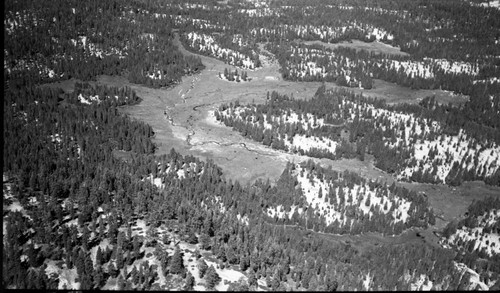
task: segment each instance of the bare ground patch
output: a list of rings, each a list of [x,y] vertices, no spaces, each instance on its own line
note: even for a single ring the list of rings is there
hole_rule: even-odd
[[[157,154],[169,153],[172,147],[182,154],[195,154],[204,159],[210,158],[223,169],[226,177],[245,183],[260,178],[274,180],[279,177],[287,161],[300,162],[310,159],[309,157],[290,154],[268,148],[259,143],[243,137],[237,132],[216,121],[211,112],[221,104],[237,101],[243,103],[264,102],[267,92],[274,90],[287,93],[297,98],[308,98],[314,95],[321,83],[298,83],[279,80],[269,81],[266,76],[279,76],[276,64],[272,63],[267,67],[250,72],[256,78],[250,83],[228,83],[218,79],[218,71],[223,72],[229,65],[209,57],[200,56],[207,69],[196,75],[184,77],[182,82],[176,86],[166,89],[153,89],[130,83],[124,78],[104,76],[99,77],[98,83],[116,86],[128,86],[135,90],[142,100],[138,105],[122,107],[122,111],[152,126],[155,133],[154,141],[158,147]],[[343,159],[335,161],[324,159],[312,159],[325,166],[341,172],[347,170],[360,174],[365,177],[391,184],[395,178],[373,167],[373,159],[369,155],[365,161]],[[421,91],[414,91],[377,80],[374,91],[362,91],[368,95],[397,99],[415,99],[415,95],[426,95]],[[336,87],[332,83],[327,87]]]
[[[473,200],[481,200],[491,196],[497,197],[500,196],[500,187],[489,186],[481,182],[464,182],[461,186],[453,187],[441,184],[402,183],[400,184],[410,189],[426,194],[431,205],[434,209],[435,213],[442,221],[437,221],[436,228],[441,229],[450,221],[462,217]]]
[[[314,234],[325,240],[335,243],[342,243],[353,247],[362,252],[370,250],[377,246],[390,245],[399,245],[407,243],[414,243],[420,245],[428,245],[436,247],[439,247],[437,236],[432,233],[429,229],[424,230],[420,229],[409,229],[399,235],[384,235],[380,233],[370,232],[358,235],[341,235],[316,232],[308,229],[306,235]],[[304,228],[293,225],[285,225],[285,229],[298,230],[304,230]],[[268,223],[269,225],[282,226],[282,225]]]
[[[224,68],[236,68],[210,57],[200,56],[206,68],[198,74],[184,77],[181,83],[173,87],[165,89],[154,89],[130,83],[123,77],[100,76],[97,83],[115,86],[130,86],[143,101],[137,105],[120,107],[121,111],[152,126],[155,133],[154,141],[158,147],[157,154],[169,153],[172,148],[184,155],[191,154],[199,156],[202,160],[211,159],[222,168],[226,177],[246,183],[260,178],[275,181],[281,174],[288,160],[297,163],[310,159],[309,157],[290,154],[268,148],[252,140],[243,137],[238,133],[214,120],[210,113],[222,103],[238,101],[242,103],[255,102],[264,102],[267,93],[274,90],[291,95],[297,98],[311,98],[322,83],[316,82],[289,82],[281,80],[278,65],[275,61],[269,61],[264,68],[248,72],[253,79],[251,83],[228,83],[218,79],[218,72],[224,72]],[[439,229],[452,219],[462,215],[472,200],[500,194],[500,189],[486,186],[480,183],[464,183],[462,187],[453,188],[443,185],[400,183],[407,188],[426,193],[432,206],[441,218],[433,229]],[[413,90],[375,79],[373,90],[352,89],[368,96],[386,99],[389,103],[406,102],[418,102],[421,98],[434,94],[443,102],[463,100],[467,97],[454,96],[448,92],[436,90]],[[392,184],[395,178],[374,167],[373,158],[367,155],[364,162],[357,160],[344,160],[312,159],[322,165],[341,172],[347,170],[360,174],[364,177]],[[75,80],[47,85],[62,87],[66,91],[72,91]],[[336,87],[336,85],[327,83],[327,87]],[[186,51],[181,48],[185,54],[193,54]],[[126,158],[126,154],[116,154]]]
[[[386,54],[404,56],[409,56],[409,54],[400,50],[400,48],[394,47],[390,45],[381,42],[375,41],[369,43],[357,40],[353,40],[349,42],[334,43],[328,43],[316,40],[314,41],[304,41],[303,43],[307,45],[317,44],[322,45],[330,49],[335,49],[339,47],[345,47],[355,49],[358,51],[360,50],[364,50],[375,53],[380,54]]]
[[[142,101],[138,105],[121,107],[121,110],[134,118],[145,122],[152,126],[155,133],[154,141],[158,146],[157,154],[169,153],[172,147],[182,154],[195,154],[205,158],[212,158],[216,164],[222,167],[227,177],[245,182],[252,181],[258,178],[265,178],[276,179],[281,173],[288,158],[286,154],[266,148],[260,144],[244,138],[230,128],[212,123],[207,123],[206,119],[209,112],[223,103],[238,101],[242,103],[263,103],[268,93],[274,90],[291,95],[297,98],[307,98],[312,97],[321,83],[302,83],[282,81],[280,78],[279,67],[276,62],[268,62],[264,68],[247,72],[252,79],[252,83],[228,83],[219,79],[218,74],[228,68],[235,70],[236,68],[210,57],[200,56],[206,68],[198,74],[184,77],[181,83],[173,87],[165,89],[153,89],[130,83],[124,78],[118,77],[102,76],[98,78],[98,83],[114,86],[128,86],[135,90]],[[193,54],[185,50],[180,46],[184,54]]]
[[[405,87],[392,83],[377,79],[373,79],[373,88],[369,90],[354,88],[348,88],[348,89],[365,96],[380,99],[384,99],[389,104],[405,103],[416,104],[426,97],[431,96],[435,96],[438,103],[443,104],[451,103],[456,105],[465,103],[470,98],[467,96],[453,93],[453,92],[436,89],[432,90],[423,89],[417,90]],[[333,85],[332,88],[338,87],[337,85]]]
[[[76,82],[79,81],[79,80],[72,78],[71,79],[62,81],[55,82],[53,83],[43,84],[42,87],[56,88],[60,88],[66,93],[70,93],[74,91],[74,87]]]

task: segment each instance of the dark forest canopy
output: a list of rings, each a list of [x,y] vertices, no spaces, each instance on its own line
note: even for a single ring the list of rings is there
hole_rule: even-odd
[[[168,220],[174,220],[191,232],[209,240],[205,245],[223,262],[237,264],[255,274],[272,276],[272,271],[279,270],[278,284],[291,277],[304,288],[321,290],[327,288],[362,289],[357,276],[369,273],[377,278],[372,285],[390,289],[389,275],[373,269],[381,264],[388,270],[395,271],[403,264],[395,261],[392,255],[406,255],[408,269],[429,273],[424,265],[416,261],[424,254],[443,261],[432,270],[443,277],[454,270],[451,264],[452,255],[446,251],[411,245],[377,248],[368,254],[361,253],[348,245],[336,244],[318,237],[304,234],[301,230],[289,230],[268,220],[261,211],[263,207],[283,200],[283,191],[292,178],[285,172],[275,188],[262,181],[253,186],[243,187],[237,182],[232,183],[222,179],[220,168],[209,162],[204,163],[193,157],[184,157],[174,152],[159,157],[151,155],[151,148],[143,147],[150,144],[151,128],[117,113],[115,97],[86,105],[75,99],[77,95],[99,96],[112,93],[118,95],[119,104],[137,102],[129,89],[97,88],[84,84],[78,85],[74,94],[66,95],[57,90],[31,88],[7,93],[4,103],[6,117],[4,155],[4,173],[15,178],[12,193],[26,210],[28,217],[16,212],[7,217],[6,244],[4,251],[4,285],[19,288],[55,288],[54,280],[45,277],[43,259],[59,256],[69,268],[75,266],[82,281],[82,288],[97,288],[103,285],[96,278],[96,272],[101,271],[111,277],[115,272],[100,266],[90,268],[83,266],[91,248],[106,237],[112,242],[132,243],[139,240],[119,236],[118,227],[127,227],[135,217],[144,217],[148,224],[163,223]],[[117,149],[130,150],[133,159],[128,163],[115,158],[112,151]],[[162,178],[166,188],[161,190],[143,179],[151,173]],[[175,177],[176,171],[192,163],[196,165],[182,178]],[[346,182],[364,180],[355,174],[341,174]],[[308,164],[306,168],[312,168],[328,176],[341,176]],[[248,227],[236,219],[237,215],[247,215],[250,220]],[[218,211],[215,197],[219,198],[226,208],[225,214]],[[103,252],[102,264],[116,258],[109,252]],[[34,250],[33,244],[49,244],[50,249]],[[78,231],[100,231],[89,239]],[[76,219],[79,225],[69,228],[62,223]],[[409,283],[393,279],[393,283],[404,288]],[[27,262],[18,262],[22,253],[29,255]],[[132,261],[140,255],[133,253],[125,261]],[[36,272],[40,279],[25,277]],[[102,215],[110,215],[109,221],[102,221]],[[117,259],[118,271],[124,263]],[[295,268],[283,269],[283,263]],[[125,246],[132,251],[135,245]],[[458,278],[450,286],[460,283]],[[53,140],[56,133],[60,140]],[[170,271],[174,269],[172,261]]]
[[[184,57],[173,43],[172,26],[168,19],[156,17],[146,10],[147,6],[136,1],[93,1],[89,2],[73,1],[53,1],[41,4],[40,1],[8,1],[6,17],[7,27],[5,38],[5,58],[8,65],[4,71],[7,79],[13,84],[19,82],[24,84],[46,82],[75,78],[86,81],[93,79],[99,75],[126,75],[131,82],[154,87],[165,87],[180,81],[181,76],[199,71],[204,68],[199,58]]]
[[[359,95],[345,89],[326,90],[324,85],[317,90],[315,96],[308,100],[296,99],[274,92],[268,94],[266,104],[254,105],[224,104],[214,113],[217,119],[248,137],[272,148],[319,158],[339,159],[343,158],[364,160],[365,154],[372,154],[375,158],[377,167],[391,174],[397,175],[420,163],[420,167],[405,180],[428,183],[438,183],[437,166],[444,163],[442,159],[432,159],[438,155],[437,149],[428,152],[433,167],[425,171],[422,164],[415,159],[415,144],[440,138],[463,135],[462,131],[467,134],[471,146],[475,149],[477,145],[482,145],[481,149],[500,144],[500,132],[497,116],[500,99],[494,99],[493,102],[473,96],[466,104],[458,108],[447,105],[438,105],[433,97],[426,98],[418,105],[401,104],[390,106],[383,101]],[[500,168],[493,166],[491,172],[485,173],[485,167],[477,166],[480,153],[478,152],[461,161],[454,163],[445,179],[445,183],[456,186],[464,181],[483,180],[488,184],[500,186]],[[333,151],[318,147],[303,150],[300,145],[292,146],[296,135],[326,139],[337,143]],[[375,111],[397,115],[410,114],[412,118],[403,121],[388,114],[374,115]],[[419,134],[415,131],[417,127],[423,129],[439,122],[439,127]],[[292,113],[298,116],[298,121],[289,121]],[[321,125],[315,123],[319,119],[325,122]],[[406,138],[406,127],[411,130]],[[466,162],[475,162],[471,168]],[[454,155],[446,152],[446,158]]]
[[[219,266],[236,266],[248,276],[248,287],[256,290],[257,280],[265,280],[268,288],[274,290],[297,289],[325,291],[367,289],[363,281],[369,279],[369,290],[407,290],[424,275],[438,290],[469,288],[469,277],[455,263],[462,262],[481,273],[481,281],[498,278],[497,257],[488,258],[481,252],[459,253],[455,250],[428,245],[419,240],[400,243],[356,245],[340,239],[371,232],[380,237],[387,233],[403,237],[434,224],[434,212],[424,196],[399,186],[366,179],[354,173],[331,171],[309,161],[301,165],[288,164],[277,182],[262,180],[243,186],[237,181],[226,180],[221,168],[210,161],[179,154],[174,149],[168,154],[156,155],[153,128],[121,113],[117,108],[141,102],[139,97],[130,87],[119,88],[86,83],[104,74],[126,76],[130,82],[158,88],[175,85],[184,76],[204,69],[200,58],[183,56],[174,43],[174,27],[182,35],[193,29],[209,34],[218,30],[177,22],[173,16],[206,19],[224,28],[220,44],[232,43],[232,36],[237,34],[249,40],[245,53],[258,49],[257,42],[282,42],[276,33],[251,35],[248,29],[256,27],[278,28],[283,24],[341,25],[354,19],[362,19],[393,34],[392,45],[397,45],[417,59],[427,56],[482,62],[496,51],[485,28],[498,28],[497,11],[462,4],[455,8],[456,1],[270,1],[270,7],[286,13],[254,18],[244,16],[238,10],[252,7],[248,1],[229,1],[226,6],[219,1],[108,0],[104,1],[9,1],[5,2],[4,130],[3,135],[4,221],[2,288],[57,289],[60,281],[57,273],[49,274],[48,263],[55,263],[66,270],[74,269],[82,290],[101,289],[110,279],[121,289],[159,289],[152,286],[161,277],[177,279],[184,289],[193,289],[193,277],[183,262],[183,256],[178,246],[170,256],[165,249],[172,241],[166,232],[161,240],[153,234],[159,226],[178,235],[185,243],[196,244],[213,257]],[[441,122],[447,134],[455,134],[462,127],[479,140],[498,141],[497,98],[485,99],[487,90],[478,86],[473,88],[470,102],[458,109],[438,104],[430,97],[418,105],[387,106],[384,101],[367,99],[347,91],[330,92],[321,87],[311,102],[296,100],[274,92],[265,105],[253,105],[257,114],[282,114],[292,109],[298,113],[310,112],[324,117],[327,123],[344,126],[346,133],[317,128],[312,133],[343,139],[336,156],[362,159],[365,153],[373,153],[380,168],[392,173],[408,153],[383,148],[377,137],[395,141],[393,129],[381,132],[361,120],[347,121],[350,107],[341,109],[342,102],[361,103],[389,111],[398,111]],[[327,223],[305,199],[298,179],[305,173],[308,180],[328,183],[331,188],[316,195],[347,217],[346,224]],[[442,18],[457,22],[446,34],[460,30],[464,36],[470,36],[472,30],[480,30],[477,45],[466,40],[440,45],[447,50],[436,50],[437,44],[425,39],[425,20],[435,21]],[[353,194],[362,187],[373,192],[373,200],[384,198],[385,204],[395,208],[397,202],[409,201],[407,222],[396,221],[402,215],[391,216],[383,204],[368,217],[353,205]],[[225,123],[274,148],[284,148],[283,138],[228,118]],[[468,218],[459,223],[465,228],[473,224],[476,217],[499,203],[491,200],[471,205]],[[459,184],[463,178],[479,179],[498,185],[498,173],[487,178],[478,173],[464,173],[457,167],[447,184]],[[79,79],[72,93],[38,85],[71,78]],[[283,209],[300,208],[305,212],[284,218],[270,216],[267,211],[280,205]],[[335,42],[354,37],[364,40],[366,28],[352,29],[329,40]],[[221,281],[214,268],[205,264],[203,271],[209,288]],[[132,235],[132,227],[140,218],[152,232],[145,236]],[[153,248],[158,265],[143,261],[146,248]],[[487,78],[498,74],[494,60],[492,66],[482,70],[482,77]],[[363,6],[397,11],[397,13],[366,11]],[[291,41],[298,36],[295,30],[281,31]],[[283,126],[277,134],[305,131]],[[423,17],[416,24],[404,17],[404,9],[413,17]],[[320,157],[330,155],[313,149],[307,155]],[[409,38],[419,40],[421,44],[407,45]],[[208,7],[186,8],[194,2]],[[136,262],[141,262],[130,272],[126,268]],[[327,108],[339,109],[335,118]],[[220,111],[240,105],[222,105]],[[159,178],[162,188],[152,183]],[[342,50],[347,57],[356,53]],[[340,6],[354,6],[352,10]]]

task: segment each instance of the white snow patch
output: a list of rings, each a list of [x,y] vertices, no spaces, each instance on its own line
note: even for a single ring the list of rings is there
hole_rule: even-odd
[[[489,233],[484,233],[483,230],[486,225],[490,226],[494,226],[496,222],[500,219],[500,210],[492,210],[479,217],[478,218],[478,226],[472,229],[465,226],[459,229],[444,242],[444,244],[452,244],[456,245],[459,239],[465,242],[473,241],[474,245],[473,250],[480,250],[485,249],[486,253],[491,256],[495,254],[500,254],[500,235],[492,231]]]
[[[382,194],[382,191],[378,189],[371,190],[367,185],[362,186],[355,184],[352,189],[346,186],[342,190],[344,206],[354,206],[364,214],[370,217],[373,215],[371,209],[377,210],[381,213],[386,214],[390,212],[393,204],[396,205],[391,213],[395,223],[400,221],[404,223],[407,221],[411,203],[403,198],[397,197],[393,194],[389,192],[389,196],[376,196]],[[332,187],[329,182],[319,180],[315,175],[311,175],[308,170],[303,170],[303,175],[300,165],[296,165],[297,175],[297,180],[300,185],[307,204],[314,209],[315,213],[323,217],[327,226],[337,220],[341,225],[345,225],[348,218],[345,211],[341,215],[339,203],[340,199],[340,188],[338,187],[332,190],[336,197],[336,204],[332,204],[327,198],[329,192]],[[268,216],[282,219],[286,217],[291,219],[295,211],[300,215],[303,213],[303,208],[291,207],[290,211],[286,212],[281,204],[275,207],[270,207],[265,211]],[[322,192],[322,198],[319,197],[320,188]]]
[[[70,289],[76,290],[80,289],[80,282],[74,282],[77,276],[76,267],[70,270],[66,269],[62,269],[57,266],[56,261],[50,260],[46,261],[47,267],[45,271],[46,274],[49,279],[51,274],[56,274],[59,280],[58,287],[59,290],[66,288],[72,290]]]
[[[87,97],[89,98],[85,98],[81,93],[78,95],[78,99],[81,103],[86,104],[92,104],[93,101],[97,102],[99,104],[101,101],[98,95],[92,96]]]
[[[411,291],[430,291],[433,285],[433,282],[429,280],[427,276],[423,274],[421,274],[418,280],[410,285]]]
[[[471,269],[466,265],[462,263],[459,263],[453,262],[455,266],[460,272],[463,277],[463,274],[468,273],[470,274],[470,285],[468,289],[466,290],[475,290],[478,285],[480,289],[481,290],[489,290],[489,288],[485,283],[480,281],[479,275],[478,273]]]

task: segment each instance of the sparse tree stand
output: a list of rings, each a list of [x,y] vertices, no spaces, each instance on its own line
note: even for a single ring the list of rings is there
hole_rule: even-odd
[[[240,277],[240,279],[239,280],[235,282],[231,282],[229,286],[228,287],[227,291],[231,291],[244,292],[249,291],[249,286],[247,282],[244,278],[245,277]]]

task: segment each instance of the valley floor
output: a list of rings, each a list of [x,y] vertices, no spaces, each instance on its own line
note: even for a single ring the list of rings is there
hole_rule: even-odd
[[[225,176],[245,184],[259,179],[275,181],[281,174],[288,160],[297,163],[309,160],[309,157],[291,154],[269,148],[243,136],[215,119],[213,112],[220,104],[238,101],[242,104],[249,103],[264,103],[267,92],[276,91],[299,98],[307,99],[312,97],[321,83],[317,82],[291,82],[282,80],[279,71],[279,64],[274,60],[263,59],[263,68],[248,71],[250,82],[228,82],[218,77],[227,67],[234,71],[235,67],[210,57],[194,54],[200,57],[206,68],[198,74],[184,77],[182,82],[173,87],[164,89],[154,89],[130,83],[123,77],[99,76],[97,83],[119,87],[130,86],[142,100],[138,105],[121,107],[123,112],[152,126],[155,133],[154,141],[158,147],[156,154],[168,154],[172,148],[183,155],[195,155],[204,160],[211,159],[222,168]],[[365,242],[375,245],[388,242],[417,241],[437,245],[437,238],[433,232],[444,228],[449,221],[461,217],[473,200],[483,199],[490,195],[500,194],[500,188],[488,186],[475,182],[467,182],[458,187],[412,183],[399,183],[407,188],[425,193],[437,214],[436,225],[424,231],[420,231],[418,237],[416,230],[396,239],[379,235],[365,235],[360,239],[341,236],[342,241]],[[448,92],[436,90],[412,90],[382,81],[376,80],[373,90],[352,89],[357,93],[361,92],[368,96],[387,99],[388,103],[407,102],[418,102],[422,97],[435,94],[438,101],[460,103],[465,101],[467,97],[455,96]],[[359,174],[364,177],[385,182],[391,184],[395,181],[393,177],[374,167],[372,156],[368,155],[363,162],[356,159],[343,159],[335,161],[327,159],[312,159],[325,167],[331,166],[333,170],[341,171],[348,170]],[[74,80],[50,85],[61,87],[66,91],[72,91]],[[184,55],[194,55],[182,46],[176,33],[176,42]],[[332,83],[326,83],[328,88],[338,87]]]

